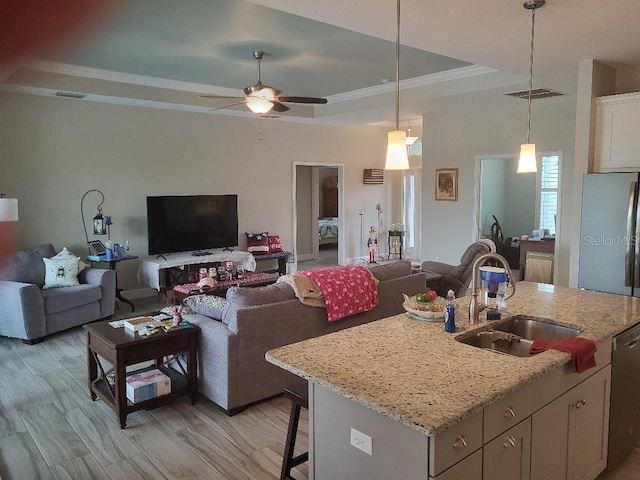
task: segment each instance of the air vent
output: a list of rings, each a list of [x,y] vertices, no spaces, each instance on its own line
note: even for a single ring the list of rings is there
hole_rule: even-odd
[[[547,89],[540,88],[532,90],[531,99],[533,100],[558,96],[562,96],[564,94]],[[529,90],[521,91],[504,94],[506,95],[527,100],[528,98]]]
[[[59,91],[55,93],[55,96],[60,97],[77,99],[81,99],[86,97],[86,94],[77,93],[71,92],[63,92]]]

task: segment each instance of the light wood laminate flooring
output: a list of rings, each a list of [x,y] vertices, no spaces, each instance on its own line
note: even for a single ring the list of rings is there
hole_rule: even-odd
[[[194,407],[186,396],[168,406],[149,411],[139,411],[128,416],[126,429],[120,430],[115,413],[99,400],[92,402],[88,393],[85,331],[81,328],[75,328],[52,336],[37,345],[26,345],[19,340],[0,337],[0,479],[171,479],[182,478],[219,480],[270,480],[279,478],[291,402],[281,396],[260,403],[233,417],[228,417],[202,395]],[[636,450],[616,471],[603,473],[598,480],[635,480],[640,478],[640,448]],[[308,411],[302,410],[296,454],[306,451],[308,443]],[[136,312],[156,311],[164,305],[155,298],[135,300]],[[293,469],[293,476],[298,480],[308,479],[308,463]],[[126,305],[120,304],[114,319],[131,316]]]
[[[85,331],[80,327],[51,336],[37,345],[27,345],[19,340],[0,337],[0,479],[170,479],[181,478],[218,480],[279,480],[291,402],[282,396],[258,404],[230,418],[202,395],[193,407],[187,395],[168,406],[148,411],[135,412],[127,417],[127,429],[120,429],[115,413],[100,400],[91,401],[88,393]],[[296,454],[306,451],[308,443],[308,412],[303,409],[296,448]],[[136,313],[158,309],[162,306],[153,299],[152,303],[136,300]],[[308,478],[308,467],[306,463],[293,470],[294,479],[303,480]],[[126,305],[120,304],[116,317],[131,316]]]

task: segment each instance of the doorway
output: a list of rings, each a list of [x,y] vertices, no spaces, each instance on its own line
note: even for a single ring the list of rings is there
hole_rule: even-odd
[[[297,264],[297,268],[304,269],[343,264],[344,253],[343,248],[344,243],[343,212],[343,164],[315,163],[296,163],[294,165],[294,252]]]

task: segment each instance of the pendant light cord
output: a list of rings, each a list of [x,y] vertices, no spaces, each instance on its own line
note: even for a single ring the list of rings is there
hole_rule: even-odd
[[[533,90],[533,73],[534,51],[534,43],[535,21],[535,7],[532,11],[531,39],[530,48],[529,82],[528,101],[528,120],[526,142],[528,145],[530,142],[531,116],[532,88]]]
[[[397,23],[396,46],[396,131],[400,130],[399,129],[399,112],[400,90],[399,84],[400,68],[400,4],[400,0],[397,0]]]

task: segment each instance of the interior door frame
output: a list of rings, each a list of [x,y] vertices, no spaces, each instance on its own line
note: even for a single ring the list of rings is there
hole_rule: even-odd
[[[344,164],[333,162],[311,162],[293,161],[293,184],[292,188],[293,196],[292,200],[293,208],[293,230],[292,234],[293,242],[293,250],[295,261],[295,269],[297,270],[298,255],[297,248],[297,225],[298,221],[297,202],[297,166],[337,168],[338,174],[338,265],[345,265],[344,248],[345,244],[344,215]],[[312,176],[316,179],[313,183],[312,194],[314,205],[319,208],[319,188],[317,180],[317,172],[312,172]],[[314,253],[317,253],[318,244],[314,243]]]

